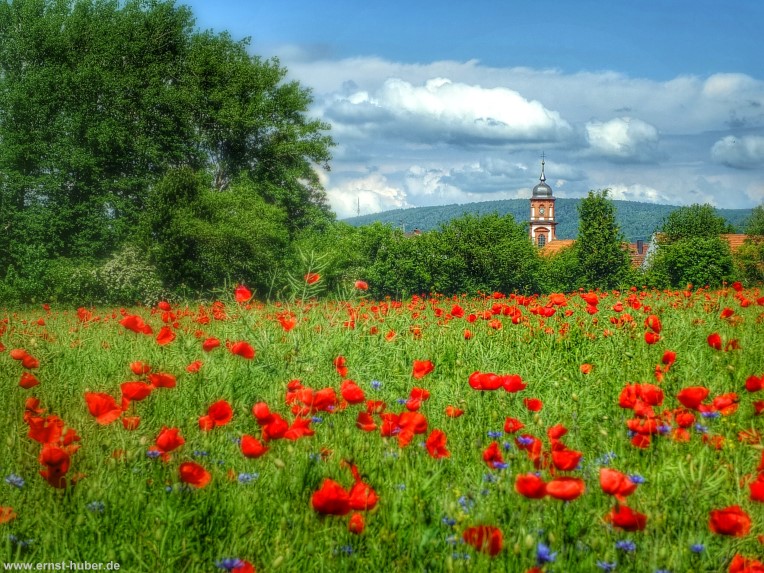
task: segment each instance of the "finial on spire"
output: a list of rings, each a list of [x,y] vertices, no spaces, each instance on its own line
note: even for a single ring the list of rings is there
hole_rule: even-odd
[[[541,165],[541,172],[540,181],[543,182],[545,181],[545,175],[544,171],[545,161],[545,154],[542,150],[542,154],[541,156],[542,160]]]

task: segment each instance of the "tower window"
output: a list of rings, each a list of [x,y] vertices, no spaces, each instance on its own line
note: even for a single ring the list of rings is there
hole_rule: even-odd
[[[540,234],[538,237],[538,245],[539,247],[543,247],[544,246],[546,242],[546,238],[544,234]]]
[[[541,216],[543,216],[545,211],[544,206],[540,206],[539,208],[539,212]]]

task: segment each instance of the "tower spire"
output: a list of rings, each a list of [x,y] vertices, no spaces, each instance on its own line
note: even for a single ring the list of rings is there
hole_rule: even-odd
[[[545,182],[545,175],[544,171],[545,161],[545,154],[543,151],[541,157],[542,158],[541,167],[541,171],[540,180],[541,182]]]

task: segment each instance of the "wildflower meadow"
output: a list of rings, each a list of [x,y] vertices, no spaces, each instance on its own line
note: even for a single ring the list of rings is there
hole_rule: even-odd
[[[260,303],[242,286],[211,304],[159,304],[154,307],[64,309],[46,306],[0,311],[0,554],[4,563],[117,562],[121,571],[153,572],[270,571],[501,571],[526,573],[627,572],[761,572],[764,552],[764,292],[735,283],[721,289],[590,291],[530,297],[510,294],[370,300],[361,281],[347,299]]]

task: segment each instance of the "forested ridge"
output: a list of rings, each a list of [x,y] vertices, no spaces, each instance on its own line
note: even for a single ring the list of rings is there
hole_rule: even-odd
[[[418,229],[422,231],[430,231],[451,220],[468,213],[476,215],[486,215],[494,212],[503,215],[510,214],[517,221],[526,221],[529,216],[529,199],[509,199],[504,200],[398,209],[346,218],[342,221],[355,226],[366,225],[375,222],[392,225],[408,232]],[[678,206],[618,200],[612,200],[616,210],[616,220],[627,240],[633,243],[640,239],[647,241],[668,214],[678,209]],[[579,222],[577,207],[581,199],[557,198],[555,203],[557,227],[556,232],[558,239],[573,239],[577,237]],[[735,232],[742,232],[751,214],[751,209],[716,209],[717,213],[731,225]]]

